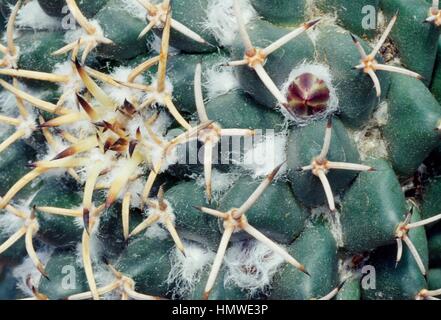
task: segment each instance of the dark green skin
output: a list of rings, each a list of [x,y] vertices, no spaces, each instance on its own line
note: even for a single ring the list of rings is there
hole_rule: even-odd
[[[126,247],[127,243],[124,238],[122,222],[122,213],[121,202],[116,202],[100,216],[100,220],[97,237],[103,245],[104,244],[106,249],[102,254],[109,260],[116,259]],[[145,219],[139,210],[131,207],[129,221],[129,232],[132,230]],[[133,240],[141,235],[133,236]]]
[[[43,294],[47,295],[50,300],[63,300],[71,295],[85,292],[90,290],[88,284],[86,276],[83,267],[77,263],[77,259],[76,252],[71,250],[56,249],[51,256],[45,267],[49,279],[42,277],[38,286],[38,290]],[[68,283],[71,279],[75,283]]]
[[[378,248],[371,256],[366,264],[374,267],[376,274],[376,289],[364,289],[362,285],[362,300],[413,300],[422,289],[427,288],[426,280],[420,271],[412,255],[406,246],[403,247],[403,254],[401,260],[396,267],[396,258],[397,248],[396,243],[392,245]],[[409,236],[417,249],[427,269],[428,261],[427,241],[424,228],[417,228],[409,231]],[[415,211],[412,218],[412,222],[420,220],[419,211]]]
[[[226,272],[225,268],[222,268],[219,273],[216,281],[210,293],[208,300],[245,300],[249,299],[249,298],[245,290],[242,290],[238,287],[232,284],[224,285],[224,277]],[[183,298],[187,300],[203,300],[204,291],[209,275],[210,270],[209,268],[204,271],[199,281],[197,282],[193,291]]]
[[[271,54],[264,65],[265,69],[279,89],[286,81],[292,69],[305,60],[310,61],[314,61],[314,45],[306,34],[302,34],[290,42],[282,48]],[[271,108],[276,107],[277,101],[260,80],[255,71],[247,66],[235,67],[236,74],[244,91],[248,93],[259,103],[266,107]],[[247,29],[254,46],[264,48],[276,40],[289,33],[292,29],[281,28],[262,20],[257,20],[247,24]],[[237,38],[232,49],[232,59],[237,60],[242,60],[244,56],[245,50],[241,40]]]
[[[441,200],[440,196],[441,188],[441,177],[436,177],[428,181],[427,185],[424,186],[423,198],[422,205],[422,216],[425,218],[429,218],[441,213]],[[432,227],[428,224],[428,228]]]
[[[31,162],[34,162],[36,158],[36,152],[22,140],[20,140],[11,145],[0,154],[0,194],[4,196],[7,192],[19,179],[30,171],[26,166]],[[30,196],[32,192],[37,191],[29,185],[20,191],[18,195],[20,198]],[[6,134],[1,139],[2,142],[9,134]],[[17,197],[13,198],[17,200]]]
[[[162,240],[158,239],[150,239],[142,237],[130,243],[118,259],[115,267],[122,273],[135,281],[135,290],[141,293],[158,296],[165,296],[168,290],[168,286],[166,281],[171,268],[169,257],[172,250],[175,250],[174,243],[171,239]]]
[[[337,96],[339,100],[339,108],[340,118],[347,127],[354,128],[360,128],[369,120],[379,101],[372,81],[369,76],[362,71],[351,69],[360,63],[360,55],[355,47],[350,35],[342,28],[330,26],[319,26],[320,31],[317,41],[317,52],[321,63],[329,66],[333,79],[333,83],[336,88]],[[387,73],[383,72],[377,72],[380,82],[383,96],[385,96],[389,87],[389,77]],[[364,40],[359,39],[360,44],[364,47],[367,54],[372,50]],[[382,58],[378,56],[377,60],[381,63]]]
[[[67,6],[65,0],[38,0],[39,3],[43,10],[49,15],[57,17],[62,17],[67,15],[69,11],[63,11],[63,7]],[[86,0],[77,0],[76,2],[82,13],[88,18],[92,18],[109,0],[92,0],[94,1]]]
[[[441,224],[438,223],[432,228],[428,230],[428,240],[429,252],[430,266],[433,267],[435,266],[440,267],[441,265]]]
[[[441,44],[441,40],[439,40],[438,43],[438,48],[436,58],[436,62],[433,71],[432,82],[430,88],[431,91],[434,96],[437,100],[439,102],[441,102],[441,48],[440,50]]]
[[[216,222],[213,217],[207,215],[194,208],[202,206],[211,207],[206,199],[204,186],[200,186],[194,181],[183,181],[166,190],[165,197],[169,202],[176,217],[175,223],[178,233],[182,238],[195,241],[214,250],[218,247],[221,236]]]
[[[268,187],[256,203],[245,213],[249,224],[263,233],[272,240],[288,244],[292,242],[302,231],[306,220],[308,216],[308,212],[299,204],[287,182],[280,181],[276,181]],[[223,213],[233,208],[239,208],[260,185],[262,179],[256,180],[251,177],[245,177],[238,179],[221,200],[219,208]],[[233,241],[247,239],[251,236],[244,232],[240,232],[233,235]]]
[[[37,211],[36,215],[39,226],[37,237],[44,242],[57,247],[68,246],[72,246],[80,242],[83,228],[76,223],[75,218],[58,215],[53,215]],[[82,198],[78,191],[78,186],[73,179],[66,177],[56,178],[45,179],[43,185],[31,202],[31,207],[35,205],[38,207],[46,206],[70,209],[80,207],[82,202]]]
[[[25,245],[25,240],[23,236],[22,238],[18,240],[15,244],[10,247],[4,252],[0,255],[0,263],[5,263],[9,265],[9,264],[14,263],[19,263],[23,258],[27,256],[27,253]],[[0,244],[2,244],[12,235],[6,236],[2,234],[3,235],[0,235]]]
[[[0,3],[0,32],[4,30],[6,30],[6,26],[10,12],[10,5],[12,5],[16,4],[17,0],[2,0]]]
[[[395,231],[399,223],[403,221],[407,210],[404,195],[401,190],[400,184],[388,162],[384,160],[374,160],[367,163],[375,168],[376,172],[362,172],[354,182],[352,186],[346,193],[343,198],[340,218],[342,227],[344,248],[351,252],[361,252],[373,249],[393,242],[395,238]]]
[[[98,55],[111,59],[119,61],[127,60],[135,57],[143,53],[147,53],[150,49],[145,39],[138,39],[138,36],[145,26],[145,24],[142,20],[135,17],[121,7],[119,0],[110,0],[108,4],[100,10],[94,18],[97,20],[103,31],[105,37],[112,40],[115,44],[105,44],[98,47]],[[149,39],[152,37],[149,34]]]
[[[38,71],[49,73],[53,72],[55,65],[65,61],[66,57],[62,55],[56,56],[52,55],[52,53],[66,45],[64,38],[64,32],[58,31],[41,31],[37,32],[31,31],[27,31],[23,33],[22,32],[20,37],[16,39],[16,44],[20,49],[20,55],[18,65],[19,69]],[[31,80],[26,80],[26,83],[35,87],[51,87],[51,85],[46,82]]]
[[[440,137],[439,133],[436,129],[441,118],[441,107],[421,81],[408,77],[400,75],[392,75],[392,82],[388,98],[388,122],[382,129],[383,135],[387,143],[389,152],[389,156],[395,170],[400,176],[409,176],[414,173],[420,165],[434,149],[440,145]]]
[[[363,8],[367,6],[371,6],[375,9],[375,13],[379,12],[379,0],[319,0],[317,3],[317,7],[324,12],[329,13],[336,13],[338,18],[337,20],[338,24],[355,34],[361,37],[367,37],[372,38],[376,33],[376,27],[373,29],[365,29],[362,24],[363,20],[367,16],[368,12],[364,12]],[[375,17],[377,17],[376,13]]]
[[[252,0],[251,3],[254,8],[261,17],[268,21],[277,25],[296,26],[302,23],[307,21],[306,12],[306,0]]]
[[[305,127],[300,127],[292,129],[288,138],[287,151],[287,165],[289,169],[288,178],[293,188],[294,193],[303,204],[307,206],[318,206],[327,203],[325,193],[318,177],[314,176],[310,171],[302,172],[298,171],[299,168],[311,164],[312,160],[319,155],[322,148],[326,124],[326,120],[321,120],[312,123]],[[331,145],[328,157],[329,161],[356,163],[360,163],[359,155],[344,126],[336,117],[333,122]],[[337,195],[347,189],[352,180],[356,177],[357,173],[349,171],[339,170],[331,170],[327,175],[334,194]]]
[[[216,121],[223,128],[261,129],[273,129],[277,131],[281,130],[284,122],[283,116],[276,112],[257,104],[250,96],[241,91],[237,90],[215,98],[210,101],[206,104],[206,108],[209,119]]]
[[[430,5],[421,0],[390,0],[381,2],[381,7],[385,15],[390,19],[399,9],[399,17],[390,35],[400,53],[401,63],[407,68],[418,73],[424,77],[426,85],[430,83],[435,62],[440,29],[430,23],[422,23],[428,16]]]
[[[352,278],[348,279],[338,293],[335,298],[335,300],[360,300],[361,298],[361,294],[360,277],[358,276],[353,276]]]
[[[337,246],[335,240],[328,227],[323,222],[316,222],[314,225],[308,226],[294,243],[288,247],[288,252],[306,267],[311,276],[310,277],[288,264],[284,265],[275,277],[273,281],[270,299],[289,300],[303,300],[318,299],[332,291],[338,284],[338,269]]]
[[[188,114],[192,114],[196,112],[196,107],[194,93],[194,84],[195,68],[198,63],[202,63],[202,80],[204,83],[204,75],[207,69],[212,68],[223,63],[228,59],[226,54],[222,52],[218,53],[208,54],[203,55],[189,54],[182,54],[170,56],[168,62],[168,78],[171,82],[173,86],[173,98],[177,107],[180,111]],[[203,93],[204,97],[208,96],[203,85]]]
[[[201,44],[183,35],[172,28],[170,36],[170,44],[171,46],[188,53],[207,53],[217,51],[217,41],[208,28],[207,29],[201,21],[207,20],[207,16],[206,13],[209,0],[200,0],[196,1],[192,0],[180,0],[178,1],[173,1],[172,6],[172,15],[173,19],[179,22],[195,32],[205,40],[209,44]],[[162,36],[162,29],[156,29],[155,27],[154,31],[158,36]]]
[[[12,271],[10,268],[4,267],[0,267],[0,299],[3,300],[13,300],[17,299],[17,297],[18,293],[16,288],[17,286],[17,281],[15,277],[13,276]]]
[[[441,288],[441,269],[437,268],[439,269],[430,269],[428,272],[427,278],[428,288],[430,290],[437,290]]]

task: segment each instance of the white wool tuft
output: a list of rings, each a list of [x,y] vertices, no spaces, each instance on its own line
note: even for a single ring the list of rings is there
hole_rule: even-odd
[[[173,85],[167,76],[165,83],[165,89],[164,91],[160,93],[155,90],[151,92],[147,93],[146,98],[154,98],[154,100],[158,105],[165,106],[165,101],[163,96],[168,95],[172,96],[173,90]],[[151,87],[156,88],[157,88],[157,81],[156,77],[152,77]]]
[[[284,263],[285,259],[270,249],[266,245],[254,240],[249,241],[234,243],[228,250],[225,257],[225,263],[227,270],[224,281],[225,286],[231,283],[239,287],[248,291],[251,297],[260,292],[267,293],[270,288],[271,281],[278,268]]]
[[[220,200],[224,193],[228,191],[231,186],[236,182],[240,175],[238,172],[232,172],[222,173],[216,169],[212,169],[212,199],[216,202]],[[200,187],[205,187],[205,179],[203,175],[201,175],[196,178],[196,182]]]
[[[202,272],[205,268],[214,258],[215,254],[207,249],[200,247],[193,243],[184,243],[185,247],[186,257],[180,251],[176,249],[172,252],[170,257],[171,263],[171,269],[167,281],[168,284],[173,286],[172,292],[174,296],[183,296],[188,293],[192,292],[197,282],[200,280]]]
[[[287,132],[277,133],[268,133],[262,135],[254,141],[251,149],[245,150],[244,156],[241,165],[246,169],[251,171],[254,178],[265,176],[271,173],[277,166],[286,161],[286,154]],[[284,164],[279,172],[278,176],[282,175],[286,170],[286,164]]]
[[[33,0],[23,5],[17,14],[16,25],[19,28],[31,28],[35,30],[55,30],[61,28],[61,22],[59,19],[50,16],[45,13],[37,0]]]
[[[333,82],[334,82],[329,67],[326,65],[316,63],[312,64],[304,61],[302,63],[292,70],[287,80],[283,85],[281,91],[284,96],[288,96],[288,89],[291,83],[299,76],[303,74],[308,73],[315,75],[319,79],[324,81],[330,93],[330,96],[326,110],[321,114],[317,116],[304,119],[296,116],[289,113],[283,108],[281,110],[284,115],[298,125],[306,125],[313,120],[326,118],[330,114],[334,113],[338,110],[339,102],[336,89]]]
[[[206,28],[209,29],[222,46],[230,46],[233,44],[238,32],[237,21],[234,13],[233,0],[211,0],[208,5],[207,14]],[[241,1],[241,12],[245,24],[249,23],[252,19],[256,18],[257,14],[251,4],[249,0]]]
[[[100,221],[98,220],[90,231],[90,253],[92,264],[96,265],[100,264],[103,250],[105,249],[101,243],[98,234],[98,230]],[[82,247],[81,243],[78,243],[76,250],[76,263],[81,266],[83,266]],[[84,222],[81,216],[80,217],[75,218],[75,224],[83,229],[84,229]]]
[[[77,72],[72,69],[72,65],[70,61],[64,61],[66,62],[56,64],[53,72],[54,74],[65,75],[69,77],[69,81],[66,83],[60,83],[58,92],[61,94],[68,94],[66,98],[65,97],[64,107],[74,110],[78,110],[78,104],[75,92],[80,91],[85,88],[84,84],[79,76]]]
[[[144,94],[142,91],[126,87],[127,86],[116,87],[106,83],[102,87],[105,92],[115,101],[120,105],[122,105],[126,99],[131,102],[136,101],[140,101]],[[132,68],[121,66],[116,68],[115,68],[111,74],[110,73],[111,77],[118,81],[123,82],[127,82],[128,77],[133,70]],[[143,82],[141,77],[136,77],[135,83],[143,84]]]
[[[0,235],[5,236],[9,237],[10,236],[23,226],[23,219],[12,214],[8,212],[0,214]]]
[[[0,92],[0,111],[4,114],[5,114],[9,116],[16,116],[19,114],[18,109],[16,106],[16,100],[14,95],[8,91],[4,90]]]
[[[35,113],[34,116],[30,116],[20,124],[17,128],[17,130],[23,130],[25,131],[25,135],[22,137],[25,139],[27,139],[31,137],[33,133],[36,128],[36,123],[34,118],[36,118],[36,117]]]
[[[153,225],[146,229],[145,236],[150,239],[154,239],[163,240],[167,239],[169,236],[167,231],[162,228],[157,224],[153,224]]]
[[[95,36],[99,36],[103,37],[104,35],[103,31],[97,20],[89,20],[89,23],[93,25],[96,29],[96,31],[94,35],[90,35],[82,28],[77,28],[73,30],[70,30],[65,33],[64,39],[66,43],[70,43],[78,41],[78,39],[82,38],[83,39],[87,42],[95,39]]]
[[[103,264],[99,264],[94,267],[94,275],[96,282],[98,288],[106,286],[116,281],[115,275],[113,273],[109,268],[108,266]],[[117,289],[100,296],[100,298],[104,300],[119,300],[121,295],[120,290]]]
[[[240,88],[239,82],[236,77],[233,68],[222,66],[222,63],[219,63],[204,71],[204,75],[205,79],[204,86],[207,91],[207,99],[210,100],[227,93]],[[227,60],[225,58],[225,63]]]
[[[352,136],[357,145],[360,156],[363,161],[371,157],[378,158],[388,158],[387,144],[383,137],[381,128],[387,124],[388,120],[388,104],[386,101],[381,103],[371,119],[368,123],[363,129],[355,131],[350,130],[349,132]]]
[[[141,209],[142,207],[143,200],[142,199],[142,193],[146,182],[144,178],[140,177],[133,181],[132,181],[128,184],[127,191],[131,193],[131,203],[130,201],[131,207],[132,207]]]
[[[161,50],[161,38],[159,37],[155,34],[153,34],[153,37],[149,37],[147,41],[149,47],[151,47],[151,50],[156,53],[159,54]],[[169,45],[169,56],[173,56],[179,54],[180,52],[180,50]]]
[[[32,291],[27,285],[27,280],[29,276],[33,285],[37,287],[39,283],[41,278],[41,274],[35,266],[30,257],[26,257],[21,264],[13,269],[13,275],[17,280],[17,288],[27,296],[25,297],[33,297]],[[45,265],[49,260],[53,252],[53,249],[46,247],[36,252],[41,262]]]

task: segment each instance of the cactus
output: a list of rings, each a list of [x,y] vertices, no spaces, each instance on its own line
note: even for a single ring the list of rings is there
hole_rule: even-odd
[[[441,11],[438,0],[194,0],[96,0],[7,0],[0,2],[0,288],[0,298],[42,300],[127,299],[144,300],[179,299],[237,299],[352,300],[397,299],[438,300],[441,295],[441,224],[440,135],[441,128],[440,41]],[[370,10],[374,26],[364,26]]]

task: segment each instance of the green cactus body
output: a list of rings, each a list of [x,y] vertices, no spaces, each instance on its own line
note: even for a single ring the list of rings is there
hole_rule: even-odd
[[[306,5],[307,5],[305,0],[296,0],[292,1],[288,0],[279,0],[275,1],[261,0],[252,0],[251,2],[256,11],[266,20],[275,24],[280,25],[298,25],[306,20]]]
[[[113,41],[113,44],[109,45],[103,45],[98,48],[98,54],[108,58],[121,61],[130,59],[148,51],[148,45],[146,41],[139,41],[138,36],[144,26],[143,21],[124,8],[124,4],[116,0],[110,0],[94,17],[101,27],[105,36]]]
[[[371,163],[377,172],[361,173],[354,182],[350,189],[347,191],[342,200],[341,225],[342,223],[343,240],[345,249],[354,252],[360,252],[368,250],[391,243],[395,237],[395,231],[399,224],[404,218],[406,211],[405,199],[398,181],[389,164],[383,160],[376,160]],[[369,224],[365,223],[366,219],[369,219]]]
[[[169,261],[169,256],[172,249],[173,251],[173,242],[169,240],[160,240],[156,239],[140,238],[128,244],[126,249],[119,258],[116,264],[118,270],[135,281],[135,287],[137,291],[151,295],[161,296],[165,296],[168,290],[167,280],[171,267]]]
[[[338,300],[360,300],[361,298],[361,286],[360,279],[358,276],[354,276],[346,281],[341,289],[337,295],[335,299]]]
[[[325,121],[318,121],[308,126],[296,128],[290,132],[287,149],[289,173],[289,179],[295,194],[301,202],[308,206],[318,206],[325,203],[325,194],[318,178],[314,176],[311,172],[300,172],[299,168],[310,164],[311,162],[320,152],[323,141]],[[339,121],[335,121],[331,141],[331,147],[328,159],[334,161],[339,161],[357,163],[359,162],[359,155],[353,143],[349,137],[343,124]],[[346,171],[339,171],[335,170],[328,173],[328,178],[333,187],[333,192],[337,194],[344,191],[355,177],[357,173]]]
[[[78,264],[74,251],[68,250],[68,251],[60,249],[61,250],[55,250],[51,256],[46,266],[46,271],[48,274],[48,278],[42,278],[38,287],[39,292],[46,295],[50,300],[63,300],[72,295],[88,291],[88,287],[85,273],[83,268]]]
[[[76,223],[75,218],[71,217],[52,215],[36,211],[36,215],[39,225],[38,238],[47,243],[58,247],[75,245],[80,241],[83,227]],[[81,204],[81,198],[78,193],[72,192],[72,188],[76,188],[75,182],[71,181],[66,182],[61,179],[54,179],[50,180],[46,180],[44,184],[40,189],[32,200],[31,206],[42,207],[49,206],[70,209],[78,208]]]
[[[371,38],[376,35],[377,23],[377,14],[379,7],[379,0],[352,1],[350,0],[319,0],[317,6],[323,11],[327,13],[336,14],[338,18],[338,23],[360,37],[367,37]]]
[[[273,299],[281,299],[286,300],[290,299],[299,300],[304,300],[317,299],[323,297],[336,286],[338,281],[337,268],[337,246],[333,236],[322,222],[319,222],[306,228],[296,241],[290,246],[288,250],[302,261],[312,277],[309,277],[289,265],[284,266],[274,281],[271,297]]]
[[[434,178],[429,181],[425,187],[425,192],[423,193],[422,216],[425,218],[429,218],[434,216],[438,214],[441,208],[441,201],[438,195],[441,190],[441,178]]]
[[[431,79],[436,56],[438,40],[440,34],[439,28],[431,24],[422,23],[427,17],[429,6],[420,0],[392,0],[390,1],[381,1],[381,6],[386,16],[391,17],[398,11],[400,15],[401,19],[397,20],[396,29],[391,33],[391,37],[401,53],[401,62],[407,67],[421,74],[425,79],[426,84],[429,84]]]
[[[415,299],[419,291],[427,287],[426,280],[418,268],[414,258],[405,247],[400,263],[396,264],[395,258],[397,249],[395,244],[377,249],[371,256],[367,263],[375,268],[376,278],[376,289],[369,286],[364,289],[362,285],[362,298],[368,300],[389,300],[393,299],[402,300],[411,300]],[[427,266],[428,262],[427,240],[425,235],[425,231],[421,229],[417,229],[410,232],[409,235],[419,252],[424,264]],[[419,213],[415,212],[411,221],[418,221],[420,218]]]
[[[185,182],[184,181],[172,187],[166,191],[165,195],[172,207],[177,221],[176,226],[179,232],[185,238],[213,248],[214,249],[220,240],[220,234],[216,224],[210,218],[200,213],[195,207],[203,205],[208,205],[204,192],[204,188],[192,181]]]
[[[251,225],[257,228],[270,238],[274,239],[280,242],[289,244],[298,236],[303,229],[305,221],[308,216],[307,212],[297,201],[289,186],[286,182],[277,182],[268,187],[263,197],[247,212],[247,218]],[[232,207],[239,207],[250,195],[257,187],[260,183],[260,180],[254,181],[248,177],[239,179],[220,201],[220,209],[224,211]],[[241,239],[247,234],[237,234],[237,239]]]
[[[394,75],[388,97],[388,119],[387,123],[383,128],[383,132],[385,139],[388,143],[390,158],[394,168],[400,175],[407,176],[416,170],[419,165],[439,143],[439,136],[436,130],[441,118],[441,109],[439,105],[421,81],[416,80]]]
[[[441,58],[440,47],[441,11],[431,0],[200,0],[196,1],[78,0],[0,1],[0,254],[0,299],[186,299],[240,300],[251,299],[315,300],[434,299],[441,286],[441,143]]]
[[[441,269],[433,269],[429,270],[427,278],[428,288],[430,290],[435,290],[439,289],[440,286],[441,288]]]
[[[432,228],[428,231],[428,240],[429,252],[430,266],[440,266],[441,264],[441,252],[440,248],[441,240],[441,229],[439,223]]]
[[[216,51],[216,46],[217,42],[215,38],[204,25],[203,21],[207,19],[207,15],[206,14],[209,1],[207,0],[200,0],[196,2],[189,0],[182,0],[175,3],[173,7],[173,18],[177,21],[198,34],[207,42],[205,43],[199,43],[177,31],[173,30],[170,36],[170,42],[171,46],[188,53],[207,53]],[[161,30],[155,29],[155,32],[159,35],[161,35]]]

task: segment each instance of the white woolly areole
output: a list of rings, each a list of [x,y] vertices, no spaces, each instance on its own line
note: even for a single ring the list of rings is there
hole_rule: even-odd
[[[102,88],[117,104],[122,105],[126,99],[131,102],[136,101],[140,101],[144,94],[142,91],[131,88],[125,86],[117,87],[111,85],[105,82]],[[123,66],[121,66],[114,69],[110,75],[114,79],[121,82],[127,82],[129,76],[133,69]],[[142,77],[138,76],[134,82],[139,84],[143,84]]]
[[[163,240],[167,239],[169,236],[167,231],[162,228],[157,224],[153,224],[153,225],[146,229],[145,234],[146,237],[150,239],[154,239]]]
[[[94,276],[98,288],[106,286],[118,280],[108,266],[103,264],[99,264],[94,267]],[[117,289],[100,296],[101,300],[119,300],[121,295],[121,291]]]
[[[97,265],[101,262],[102,252],[106,249],[102,245],[97,235],[97,232],[93,231],[90,236],[90,254],[93,265]],[[76,248],[76,263],[81,266],[83,266],[83,263],[82,246],[79,242]],[[76,223],[80,226],[82,218],[74,218],[76,219]]]
[[[23,5],[20,9],[17,15],[16,22],[16,26],[19,28],[31,28],[35,30],[55,30],[61,28],[61,22],[59,19],[50,16],[45,13],[37,0],[33,0]]]
[[[20,229],[23,225],[23,219],[22,219],[11,213],[7,212],[0,214],[0,234],[3,236],[9,237],[10,236]]]
[[[147,41],[148,46],[152,49],[151,50],[157,54],[159,54],[161,50],[161,38],[159,37],[155,34],[153,34],[153,36],[148,38]],[[179,54],[180,52],[180,50],[169,45],[169,56],[173,56]]]
[[[56,74],[68,76],[68,82],[64,83],[59,83],[59,88],[58,92],[61,94],[67,94],[63,106],[69,109],[73,110],[77,110],[78,104],[75,92],[80,91],[85,88],[84,84],[81,79],[77,72],[72,69],[72,63],[69,61],[64,61],[66,62],[58,63],[55,65],[53,73]]]
[[[204,70],[204,75],[205,79],[204,86],[207,91],[207,99],[210,100],[227,93],[240,88],[240,84],[236,77],[234,72],[234,68],[222,66],[222,62],[218,64],[214,65],[210,68]],[[225,63],[227,60],[225,58]]]
[[[130,200],[131,207],[141,209],[142,207],[143,200],[142,199],[142,194],[146,181],[144,178],[140,177],[130,182],[126,188],[126,192],[130,192],[131,196],[131,202]]]
[[[360,156],[361,160],[364,161],[371,157],[378,158],[388,158],[387,143],[383,138],[381,128],[387,124],[388,120],[388,105],[387,101],[383,101],[379,106],[375,113],[368,123],[363,129],[355,131],[349,130],[349,132],[356,143]]]
[[[180,251],[176,249],[172,251],[170,257],[171,269],[167,279],[168,286],[173,285],[172,292],[173,296],[183,296],[193,291],[196,285],[200,279],[203,271],[212,261],[215,255],[214,253],[193,243],[184,242],[186,257]]]
[[[288,90],[291,83],[298,77],[303,74],[308,73],[312,74],[318,78],[318,79],[323,80],[326,86],[329,90],[329,100],[326,108],[324,112],[312,117],[305,118],[297,117],[296,115],[289,113],[282,107],[281,110],[285,117],[291,120],[298,125],[306,125],[313,120],[326,118],[330,114],[334,113],[338,110],[339,102],[337,94],[336,89],[333,83],[333,78],[330,71],[329,67],[326,65],[315,63],[309,63],[305,61],[292,70],[286,82],[282,86],[281,92],[284,96],[288,96]]]
[[[286,147],[288,134],[285,130],[284,132],[278,133],[271,132],[261,136],[254,142],[251,148],[245,151],[242,162],[240,165],[247,170],[251,171],[254,178],[268,175],[279,165],[286,161]],[[286,164],[284,164],[280,170],[278,176],[282,175],[286,170]]]
[[[228,249],[225,258],[225,263],[227,270],[224,280],[225,287],[231,283],[239,287],[248,291],[251,297],[260,292],[267,293],[270,288],[270,284],[274,275],[283,263],[285,259],[270,249],[265,245],[255,240],[235,243]]]
[[[35,266],[30,257],[26,257],[21,264],[13,269],[13,275],[17,280],[17,288],[27,297],[33,297],[32,289],[28,287],[27,282],[29,276],[32,284],[37,288],[41,278],[41,274]],[[44,266],[48,262],[53,252],[53,249],[46,247],[36,252],[36,253],[40,260]]]
[[[211,186],[212,188],[212,199],[217,203],[220,199],[238,179],[240,175],[238,172],[232,172],[222,173],[216,169],[212,169],[212,182]],[[205,179],[203,175],[197,177],[196,182],[200,187],[205,187]]]
[[[153,98],[156,103],[160,105],[165,106],[165,102],[164,97],[166,95],[172,96],[173,90],[173,86],[170,80],[166,76],[165,85],[165,89],[163,92],[159,93],[156,89],[158,84],[157,82],[157,78],[155,76],[152,80],[151,85],[152,88],[155,88],[155,90],[151,92],[147,93],[146,97],[149,98]]]
[[[238,33],[238,26],[233,7],[234,0],[210,0],[207,10],[207,20],[205,23],[205,27],[211,31],[211,32],[222,46],[231,46],[235,40]],[[253,19],[257,17],[257,13],[252,6],[249,0],[244,0],[240,2],[241,8],[241,13],[243,19],[246,25]]]
[[[0,93],[0,110],[5,114],[12,116],[18,115],[18,110],[16,106],[16,100],[14,95],[8,91],[4,90],[3,89]]]
[[[34,118],[37,117],[34,115],[33,117],[31,113],[30,116],[26,119],[20,119],[23,121],[17,128],[17,130],[24,130],[25,133],[23,137],[25,139],[27,139],[31,137],[33,133],[36,128],[36,123]]]
[[[70,43],[74,42],[81,38],[87,42],[95,39],[96,36],[100,37],[104,37],[104,33],[102,29],[97,20],[89,20],[89,23],[95,27],[96,29],[95,33],[93,35],[89,35],[83,28],[77,28],[73,30],[70,30],[66,32],[64,38],[65,42]]]

